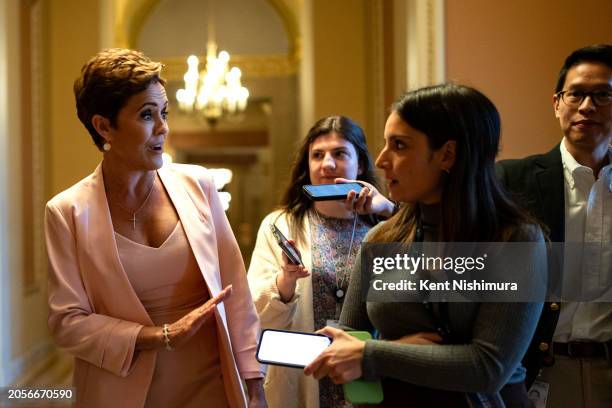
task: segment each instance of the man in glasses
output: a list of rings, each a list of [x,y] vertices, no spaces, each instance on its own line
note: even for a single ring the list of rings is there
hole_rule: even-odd
[[[587,408],[612,407],[612,302],[610,302],[612,278],[612,146],[612,45],[603,44],[584,47],[575,51],[567,57],[559,75],[553,101],[554,112],[563,133],[563,140],[549,152],[519,160],[506,160],[498,163],[498,172],[506,186],[520,203],[549,228],[551,242],[566,242],[562,265],[562,302],[546,302],[535,336],[523,361],[528,371],[527,388],[536,380],[536,388],[547,391],[547,407]],[[567,290],[576,288],[591,293],[608,293],[595,301],[581,302],[582,298],[574,295],[566,296]],[[583,250],[576,251],[578,244]]]

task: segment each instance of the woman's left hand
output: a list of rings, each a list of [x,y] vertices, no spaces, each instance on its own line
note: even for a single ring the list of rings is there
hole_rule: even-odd
[[[267,403],[265,399],[265,395],[263,387],[263,378],[254,378],[252,379],[246,379],[245,381],[247,386],[249,399],[248,406],[250,408],[267,408]]]
[[[325,335],[333,339],[332,344],[324,351],[303,370],[306,375],[311,375],[318,380],[328,375],[335,384],[343,384],[361,377],[362,373],[361,365],[365,346],[365,342],[354,337],[341,330],[327,326],[315,333]]]
[[[334,183],[349,183],[354,182],[362,185],[364,187],[359,194],[353,191],[349,192],[345,204],[347,210],[354,211],[358,214],[377,214],[385,217],[389,217],[392,215],[395,208],[395,204],[378,191],[374,186],[369,183],[359,180],[352,180],[341,178],[336,178]]]

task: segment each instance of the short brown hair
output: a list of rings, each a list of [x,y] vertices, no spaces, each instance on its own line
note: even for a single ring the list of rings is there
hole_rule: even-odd
[[[145,90],[152,83],[157,82],[164,86],[166,82],[160,75],[163,65],[159,62],[154,62],[142,53],[135,50],[116,48],[102,50],[92,58],[82,67],[80,77],[74,82],[74,92],[76,101],[77,115],[88,131],[97,147],[101,150],[105,141],[92,125],[92,118],[96,113],[108,119],[111,125],[116,127],[116,121],[119,110],[125,105],[130,97]]]

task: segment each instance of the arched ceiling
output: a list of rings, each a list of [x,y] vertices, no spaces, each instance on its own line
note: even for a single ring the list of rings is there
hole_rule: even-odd
[[[220,49],[226,49],[233,55],[288,55],[290,42],[285,32],[281,18],[267,0],[211,0],[207,1],[197,0],[159,0],[158,5],[150,12],[143,25],[137,40],[136,47],[151,57],[159,59],[196,54],[205,54],[210,18],[215,31],[215,39]]]
[[[115,46],[122,47],[135,48],[143,28],[151,14],[164,3],[171,4],[173,8],[185,8],[198,9],[193,13],[200,16],[206,5],[206,0],[114,0],[113,4],[114,24],[114,38]],[[213,0],[215,6],[222,14],[224,9],[236,7],[243,9],[245,4],[247,9],[255,12],[247,16],[249,20],[259,14],[270,16],[267,9],[272,9],[280,19],[287,41],[287,56],[293,60],[299,60],[300,54],[300,37],[298,23],[299,0]],[[250,25],[240,26],[232,19],[229,24],[231,28],[237,28],[241,30]],[[272,29],[276,30],[276,21],[271,18]],[[161,31],[167,31],[168,27],[162,26]],[[180,7],[176,7],[176,4],[185,3]],[[255,38],[262,33],[256,32]],[[206,24],[205,17],[201,20]],[[265,27],[266,31],[271,27]],[[239,13],[244,14],[239,9]]]
[[[216,40],[220,49],[227,49],[232,57],[232,64],[241,68],[245,77],[276,77],[296,74],[300,56],[300,40],[296,14],[299,6],[297,0],[214,0]],[[166,66],[166,77],[170,80],[180,80],[183,74],[186,56],[193,53],[205,56],[207,25],[207,1],[199,0],[114,0],[115,28],[115,46],[140,49],[152,57],[161,60]]]

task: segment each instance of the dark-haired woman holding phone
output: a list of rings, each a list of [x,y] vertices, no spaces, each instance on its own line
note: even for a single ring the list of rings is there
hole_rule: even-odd
[[[328,327],[318,332],[333,337],[333,344],[304,370],[318,379],[328,377],[338,385],[359,378],[382,379],[385,396],[382,406],[405,406],[407,400],[414,406],[479,407],[531,407],[524,387],[525,371],[520,362],[533,335],[543,303],[446,303],[446,324],[455,339],[451,344],[439,334],[441,315],[431,311],[420,302],[384,303],[366,302],[361,293],[362,272],[357,259],[340,319],[340,324],[358,330],[379,330],[380,340],[360,341],[340,330]],[[543,234],[536,222],[518,208],[508,197],[495,177],[494,162],[499,147],[500,117],[493,103],[481,93],[469,87],[449,84],[423,88],[405,94],[394,106],[385,126],[385,146],[376,161],[376,166],[384,170],[391,198],[404,204],[399,212],[370,231],[365,241],[379,243],[426,241],[431,242],[543,242]],[[418,225],[422,225],[423,236],[416,239]],[[526,262],[539,265],[535,255]],[[546,273],[535,267],[536,273]]]

